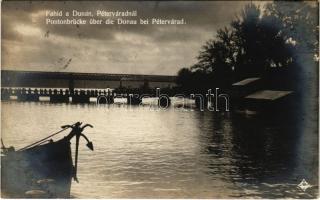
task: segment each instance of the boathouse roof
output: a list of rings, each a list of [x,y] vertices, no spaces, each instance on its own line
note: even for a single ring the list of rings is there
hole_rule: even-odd
[[[279,99],[288,95],[292,93],[294,91],[285,91],[267,90],[260,90],[262,91],[258,91],[245,97],[247,99],[265,100],[269,100],[273,101]]]
[[[244,79],[240,81],[233,84],[231,85],[234,86],[243,86],[248,85],[248,84],[256,81],[260,79],[259,77],[254,77],[250,78]]]

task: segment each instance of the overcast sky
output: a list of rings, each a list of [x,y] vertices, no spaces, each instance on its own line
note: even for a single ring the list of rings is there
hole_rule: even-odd
[[[190,66],[196,62],[196,57],[202,45],[209,39],[214,38],[217,29],[226,26],[249,1],[220,1],[206,1],[202,2],[184,1],[169,2],[143,1],[139,2],[109,1],[88,2],[84,1],[76,2],[66,2],[30,1],[22,2],[14,1],[12,2],[2,2],[2,69],[50,71],[86,72],[109,73],[160,74],[169,75],[175,75],[180,68]],[[95,14],[97,9],[112,11],[138,10],[138,18],[149,18],[156,17],[169,19],[174,18],[185,18],[187,25],[79,25],[45,25],[45,10],[55,10],[70,11],[74,10],[85,11],[91,11]]]

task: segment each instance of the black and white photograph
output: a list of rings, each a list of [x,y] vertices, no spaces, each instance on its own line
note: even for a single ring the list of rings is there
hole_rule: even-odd
[[[164,199],[319,199],[319,1],[202,1],[174,0],[165,1],[109,0],[90,1],[86,0],[1,0],[1,199]]]

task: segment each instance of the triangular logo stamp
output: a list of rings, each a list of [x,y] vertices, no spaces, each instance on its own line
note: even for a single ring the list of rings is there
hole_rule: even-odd
[[[311,185],[304,179],[302,179],[302,181],[298,184],[298,188],[299,188],[304,192],[309,188],[313,186]]]

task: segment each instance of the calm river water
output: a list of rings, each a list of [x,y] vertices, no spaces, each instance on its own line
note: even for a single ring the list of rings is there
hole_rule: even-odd
[[[88,129],[84,132],[94,144],[95,150],[91,152],[85,145],[85,141],[81,141],[80,150],[78,172],[79,183],[72,182],[72,196],[76,198],[239,198],[256,198],[260,197],[271,198],[295,197],[305,198],[316,197],[318,190],[318,134],[311,124],[308,131],[302,131],[298,123],[282,124],[282,119],[275,116],[267,118],[248,113],[184,111],[171,109],[158,111],[148,109],[148,106],[142,107],[131,107],[116,105],[82,105],[38,103],[2,102],[2,135],[5,145],[20,148],[59,130],[59,126],[80,121],[94,125],[93,129]],[[313,186],[304,192],[297,187],[303,178]]]

